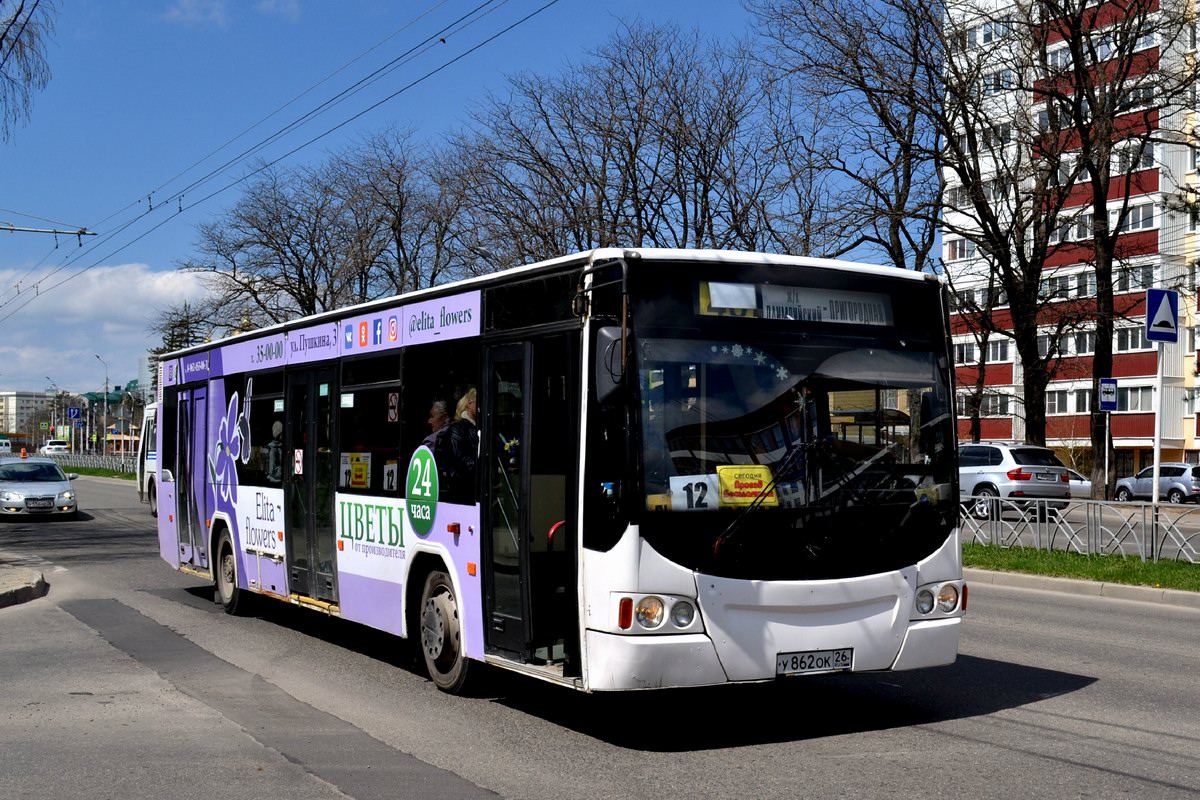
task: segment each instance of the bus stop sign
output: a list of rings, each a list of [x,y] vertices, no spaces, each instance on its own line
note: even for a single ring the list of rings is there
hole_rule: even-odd
[[[1099,382],[1099,407],[1101,411],[1106,411],[1111,412],[1117,410],[1117,380],[1113,378],[1101,378]]]

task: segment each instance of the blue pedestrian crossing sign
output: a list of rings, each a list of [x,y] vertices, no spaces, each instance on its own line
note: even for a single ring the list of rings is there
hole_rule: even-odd
[[[1178,292],[1165,289],[1149,288],[1146,292],[1146,339],[1150,341],[1177,343],[1179,334]]]

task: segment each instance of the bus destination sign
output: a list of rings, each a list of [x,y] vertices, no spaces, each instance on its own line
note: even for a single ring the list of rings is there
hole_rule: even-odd
[[[893,326],[891,298],[885,294],[842,290],[762,284],[740,284],[717,282],[700,282],[698,312],[707,316],[728,316],[824,323],[881,326]]]

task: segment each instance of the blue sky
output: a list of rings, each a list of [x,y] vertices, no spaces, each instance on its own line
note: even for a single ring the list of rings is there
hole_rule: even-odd
[[[53,79],[34,99],[32,120],[0,145],[0,223],[29,228],[89,229],[98,233],[79,244],[74,236],[0,232],[0,390],[37,391],[56,386],[79,393],[102,389],[106,371],[111,385],[137,378],[146,350],[157,342],[147,328],[161,307],[198,294],[199,288],[175,266],[194,252],[196,226],[219,215],[240,197],[236,187],[204,200],[245,173],[242,164],[173,200],[177,192],[485,2],[475,0],[63,0],[48,53]],[[502,90],[505,75],[524,70],[551,76],[610,38],[622,20],[670,21],[715,37],[742,36],[750,21],[737,0],[559,0],[528,21],[288,158],[287,163],[320,163],[331,152],[387,126],[409,127],[433,139],[464,122],[471,108],[490,91]],[[377,103],[545,5],[550,0],[494,0],[490,13],[424,52],[366,90],[261,152],[266,159],[279,157]],[[260,125],[205,161],[213,152],[261,121]]]

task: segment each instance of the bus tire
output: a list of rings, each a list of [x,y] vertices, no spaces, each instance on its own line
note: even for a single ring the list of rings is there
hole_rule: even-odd
[[[463,692],[467,679],[470,665],[462,650],[462,626],[459,606],[453,585],[447,573],[435,570],[427,576],[422,594],[419,616],[420,632],[420,645],[424,664],[432,680],[440,690],[454,694]]]
[[[148,500],[150,508],[150,512],[153,518],[157,518],[158,512],[157,492],[155,483],[152,479],[149,484],[148,491]]]
[[[215,569],[215,598],[223,607],[226,613],[233,615],[244,615],[249,605],[249,594],[237,586],[236,555],[228,529],[222,529],[217,541]]]

